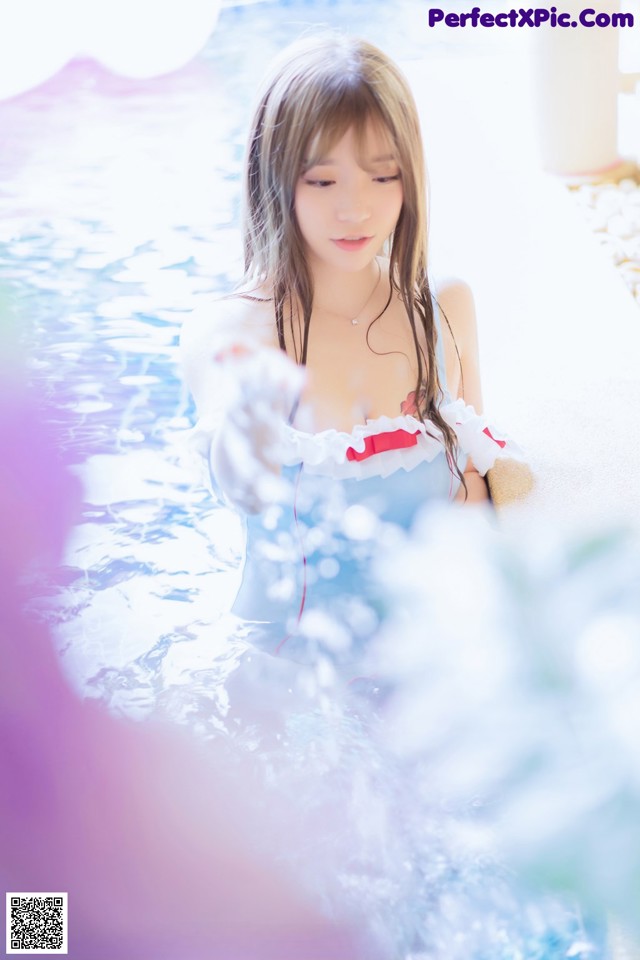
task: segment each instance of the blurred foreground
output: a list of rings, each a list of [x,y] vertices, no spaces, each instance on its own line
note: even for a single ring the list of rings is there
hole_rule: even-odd
[[[512,543],[473,510],[425,510],[418,524],[379,565],[386,613],[377,640],[363,664],[364,680],[346,692],[332,669],[330,643],[313,670],[299,674],[301,696],[291,710],[290,677],[272,657],[257,675],[246,661],[244,691],[222,724],[220,735],[198,742],[187,730],[151,719],[139,724],[110,717],[101,704],[81,702],[63,679],[48,631],[23,615],[22,606],[41,570],[54,568],[78,505],[78,489],[62,468],[47,432],[15,375],[0,407],[2,459],[1,544],[3,669],[1,745],[6,784],[0,820],[2,869],[7,889],[69,891],[71,956],[79,959],[176,957],[345,958],[359,956],[355,944],[308,905],[364,929],[386,957],[421,952],[438,959],[501,957],[599,957],[606,910],[640,933],[636,906],[640,892],[640,750],[637,737],[640,717],[640,540],[625,529],[599,531],[567,542],[532,532]],[[255,704],[263,697],[268,706],[256,720]]]

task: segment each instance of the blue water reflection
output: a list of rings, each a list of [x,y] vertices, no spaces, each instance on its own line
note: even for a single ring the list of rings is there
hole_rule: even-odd
[[[411,2],[263,3],[224,8],[217,27],[201,57],[176,74],[145,82],[114,77],[93,62],[76,61],[40,88],[0,105],[0,124],[10,148],[0,159],[0,277],[15,299],[29,349],[32,381],[44,394],[50,419],[60,419],[56,411],[70,413],[59,428],[59,444],[86,484],[85,514],[68,550],[64,589],[54,611],[64,660],[75,683],[87,694],[113,698],[106,678],[134,661],[143,664],[132,684],[147,683],[149,670],[158,682],[159,665],[193,620],[211,625],[225,609],[237,578],[240,544],[237,520],[212,502],[181,463],[177,444],[194,411],[177,374],[177,340],[184,315],[208,296],[227,290],[239,273],[239,176],[251,98],[266,63],[282,46],[305,31],[330,26],[365,35],[400,59],[423,56],[432,46],[421,5]]]

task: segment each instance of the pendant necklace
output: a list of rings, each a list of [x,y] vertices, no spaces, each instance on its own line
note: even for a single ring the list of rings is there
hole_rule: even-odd
[[[356,316],[351,318],[351,324],[355,326],[359,323],[361,316],[372,299],[379,285],[381,278],[381,268],[379,263],[376,259],[376,263],[378,267],[378,276],[373,288],[366,301]]]

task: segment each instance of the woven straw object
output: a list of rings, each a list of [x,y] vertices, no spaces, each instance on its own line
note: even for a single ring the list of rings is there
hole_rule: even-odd
[[[526,463],[509,458],[499,458],[486,474],[490,493],[494,506],[498,509],[510,504],[523,501],[533,490],[535,483],[533,472]]]

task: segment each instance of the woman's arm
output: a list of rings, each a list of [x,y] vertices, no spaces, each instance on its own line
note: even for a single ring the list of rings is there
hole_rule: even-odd
[[[281,494],[278,440],[282,424],[300,392],[303,373],[279,350],[273,348],[268,339],[270,333],[254,305],[238,298],[215,302],[205,309],[191,315],[184,325],[181,340],[181,356],[184,379],[194,397],[199,416],[198,431],[201,451],[208,462],[212,487],[230,503],[247,513],[257,513]]]
[[[194,399],[199,417],[215,422],[221,418],[224,407],[220,370],[215,361],[215,357],[232,343],[234,332],[242,339],[243,333],[243,306],[241,302],[231,299],[226,301],[212,300],[192,311],[183,324],[180,339],[180,361],[183,379]]]
[[[445,321],[441,324],[444,347],[448,386],[453,397],[460,397],[480,414],[483,410],[476,315],[473,297],[470,287],[461,280],[450,280],[440,286],[438,293],[438,300],[449,324]],[[464,477],[467,487],[467,503],[486,501],[489,497],[486,481],[478,472],[472,461],[468,459]],[[455,501],[464,501],[464,488],[460,487]]]

